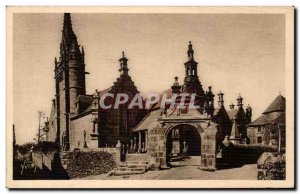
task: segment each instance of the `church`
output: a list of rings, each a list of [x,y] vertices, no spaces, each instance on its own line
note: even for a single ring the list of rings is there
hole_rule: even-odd
[[[49,120],[49,129],[47,133],[47,141],[56,141],[61,146],[62,150],[67,151],[73,150],[76,148],[96,148],[104,146],[109,147],[115,146],[118,140],[124,142],[128,141],[130,130],[138,124],[147,113],[144,109],[127,109],[125,105],[115,109],[104,110],[99,108],[99,100],[101,96],[107,93],[117,94],[118,93],[125,93],[131,96],[139,93],[128,72],[127,59],[124,54],[119,60],[120,64],[120,77],[113,83],[111,87],[101,90],[97,90],[92,94],[86,94],[86,90],[85,75],[89,73],[85,71],[85,57],[84,48],[79,46],[76,36],[72,28],[71,17],[69,13],[65,13],[62,32],[62,39],[60,45],[60,56],[58,60],[55,58],[54,62],[55,82],[55,97],[52,101],[52,108]]]
[[[52,106],[47,133],[47,141],[56,141],[60,146],[62,151],[72,151],[76,149],[94,149],[104,147],[115,147],[117,143],[124,144],[127,154],[141,154],[146,156],[149,165],[159,168],[167,167],[171,161],[187,156],[201,156],[201,167],[210,170],[216,169],[216,161],[222,150],[224,138],[238,144],[246,144],[249,140],[247,136],[246,125],[251,123],[252,110],[249,105],[244,109],[241,94],[237,98],[236,109],[232,103],[228,111],[224,105],[224,94],[221,90],[215,95],[211,86],[205,90],[202,86],[198,73],[198,64],[195,59],[193,45],[189,42],[187,50],[187,60],[183,65],[185,73],[184,82],[180,84],[177,77],[167,90],[162,93],[171,98],[175,94],[187,93],[197,95],[195,101],[198,108],[193,109],[187,108],[178,108],[180,99],[176,99],[175,106],[160,107],[160,102],[156,103],[149,109],[127,108],[128,104],[123,105],[117,109],[102,109],[99,104],[100,98],[107,93],[117,94],[123,92],[131,98],[140,92],[129,75],[128,60],[123,52],[119,60],[120,70],[120,75],[110,88],[98,90],[91,94],[86,93],[85,75],[89,73],[85,71],[85,55],[84,48],[79,46],[76,35],[72,28],[71,15],[65,12],[64,17],[59,59],[55,58],[54,62],[55,84],[55,96],[52,102]],[[185,104],[189,104],[190,96],[186,98]],[[217,94],[217,106],[215,106],[215,98]]]

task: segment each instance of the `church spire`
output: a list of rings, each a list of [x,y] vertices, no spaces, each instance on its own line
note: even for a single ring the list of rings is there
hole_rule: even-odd
[[[77,38],[73,30],[72,26],[71,17],[70,13],[64,13],[64,18],[62,34],[61,50],[64,50],[69,49],[69,48],[71,45],[72,44],[78,45],[77,40]]]
[[[128,60],[125,56],[124,50],[123,52],[122,50],[122,56],[119,60],[120,64],[120,68],[119,71],[120,71],[122,75],[128,75],[128,72],[129,70],[127,66],[127,62]]]
[[[184,63],[185,69],[185,75],[183,88],[183,92],[188,93],[195,93],[199,96],[204,96],[204,92],[201,84],[199,80],[197,68],[198,63],[194,60],[194,52],[193,47],[191,41],[189,41],[187,54],[188,56],[188,61]]]
[[[64,13],[64,17],[63,30],[66,31],[71,31],[69,32],[73,31],[72,26],[71,17],[70,13]]]
[[[191,41],[189,41],[188,49],[187,53],[188,55],[188,59],[189,61],[193,61],[194,59],[194,50],[193,50]]]

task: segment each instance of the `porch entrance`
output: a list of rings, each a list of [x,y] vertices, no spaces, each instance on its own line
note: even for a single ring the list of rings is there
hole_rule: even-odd
[[[186,124],[181,124],[183,125],[178,125],[173,128],[169,131],[167,135],[166,148],[167,163],[171,166],[194,165],[200,165],[201,163],[201,138],[197,128],[193,126]]]

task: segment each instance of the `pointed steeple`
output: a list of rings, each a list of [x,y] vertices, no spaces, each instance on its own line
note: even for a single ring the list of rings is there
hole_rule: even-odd
[[[64,17],[63,30],[66,31],[73,32],[72,26],[71,17],[70,13],[64,13]]]
[[[77,38],[73,30],[72,25],[70,13],[64,13],[64,18],[62,34],[61,50],[64,50],[69,48],[74,41],[76,45],[77,44]]]
[[[194,59],[194,50],[193,50],[191,41],[189,41],[188,49],[187,53],[188,55],[188,59],[189,61],[193,61]]]
[[[120,68],[119,70],[122,75],[128,75],[128,74],[129,68],[128,70],[127,63],[128,60],[125,56],[125,54],[123,50],[122,52],[122,56],[119,60],[120,64]]]
[[[185,75],[183,87],[183,92],[188,93],[195,93],[199,96],[202,96],[202,98],[205,94],[198,76],[197,67],[198,63],[194,60],[194,52],[193,47],[191,41],[189,41],[188,49],[187,53],[188,57],[188,61],[184,63],[185,69]]]

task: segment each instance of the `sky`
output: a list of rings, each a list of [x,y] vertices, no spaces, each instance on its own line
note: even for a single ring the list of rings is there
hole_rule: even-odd
[[[87,14],[78,13],[71,14],[73,29],[77,36],[79,44],[84,46],[85,53],[86,71],[91,72],[86,77],[87,94],[92,94],[96,89],[101,90],[111,86],[119,75],[119,59],[123,50],[128,60],[129,73],[138,89],[144,95],[153,92],[161,92],[171,87],[175,76],[179,76],[179,82],[183,84],[184,72],[184,64],[187,60],[187,53],[188,42],[192,41],[195,59],[198,63],[198,72],[199,78],[205,91],[209,85],[215,94],[222,90],[224,94],[225,106],[227,110],[230,103],[235,103],[239,92],[244,99],[244,105],[250,104],[253,110],[252,120],[256,119],[279,94],[285,95],[285,20],[284,15],[276,14],[117,14],[103,13]],[[54,67],[54,57],[59,57],[59,49],[63,19],[63,14],[19,13],[13,16],[13,118],[16,129],[16,139],[19,144],[31,141],[38,129],[38,111],[42,109],[49,117],[52,100],[55,94]],[[217,107],[217,95],[214,102]]]

